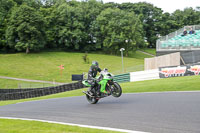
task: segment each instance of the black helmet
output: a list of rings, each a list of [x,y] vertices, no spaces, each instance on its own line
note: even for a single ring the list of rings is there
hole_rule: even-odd
[[[98,68],[99,66],[99,65],[97,61],[93,61],[92,63],[92,67],[93,66]]]

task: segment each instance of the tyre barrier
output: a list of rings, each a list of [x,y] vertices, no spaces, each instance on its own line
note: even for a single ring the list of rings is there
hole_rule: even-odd
[[[0,101],[7,100],[14,100],[30,98],[38,97],[52,94],[68,91],[73,90],[84,88],[84,86],[80,80],[79,82],[78,82],[67,84],[57,86],[49,87],[40,88],[22,89],[0,89]]]

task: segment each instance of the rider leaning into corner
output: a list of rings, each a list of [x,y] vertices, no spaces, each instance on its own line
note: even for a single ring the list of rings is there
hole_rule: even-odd
[[[93,61],[88,73],[88,82],[91,86],[88,92],[89,94],[94,95],[94,91],[96,90],[93,90],[97,84],[100,80],[101,77],[98,79],[95,78],[98,72],[101,72],[101,68],[100,70],[99,65],[97,61]],[[99,90],[96,91],[99,92]]]

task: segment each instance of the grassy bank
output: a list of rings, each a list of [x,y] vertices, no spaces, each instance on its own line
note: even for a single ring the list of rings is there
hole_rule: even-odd
[[[200,76],[189,76],[185,77],[179,77],[162,79],[152,80],[142,81],[136,82],[132,82],[124,83],[120,84],[123,90],[123,93],[131,93],[150,92],[154,92],[173,91],[195,91],[200,90],[200,83],[199,85]],[[74,96],[78,96],[85,95],[81,92],[85,89],[79,89],[81,90],[77,90],[55,94],[52,95],[35,98],[26,99],[18,100],[2,101],[0,102],[0,106],[6,105],[8,104],[12,104],[20,102],[28,101],[45,99],[56,98],[67,97]]]
[[[88,54],[90,64],[85,63],[82,58],[85,54],[86,53],[82,53],[60,52],[44,52],[42,53],[36,53],[26,54],[22,53],[12,54],[0,54],[0,63],[1,61],[0,70],[0,75],[2,76],[6,76],[10,77],[30,79],[39,80],[49,81],[62,82],[71,82],[71,75],[74,74],[81,74],[84,72],[88,72],[90,66],[92,61],[95,60],[99,62],[101,68],[108,68],[109,71],[115,74],[120,73],[121,67],[121,58],[120,56],[116,56],[99,54]],[[149,56],[145,55],[141,55],[141,53],[134,53],[135,58],[130,58],[124,57],[124,65],[125,71],[127,67],[128,68],[133,67],[133,70],[129,70],[131,71],[135,71],[133,66],[137,66],[144,65],[144,58]],[[64,65],[64,69],[61,76],[59,67],[61,64]],[[143,70],[143,66],[138,69]]]
[[[58,124],[54,124],[43,122],[32,121],[16,120],[0,119],[0,133],[98,133],[116,133],[118,132],[103,130],[93,129],[87,128],[83,128],[76,126],[71,126]]]

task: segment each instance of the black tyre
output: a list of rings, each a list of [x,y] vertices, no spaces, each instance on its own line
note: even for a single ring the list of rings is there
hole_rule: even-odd
[[[115,97],[120,97],[122,93],[122,90],[120,85],[116,82],[114,82],[111,89],[112,91],[112,96]]]
[[[89,95],[86,95],[86,97],[89,103],[94,104],[96,104],[98,101],[99,100],[94,97],[90,97]]]

